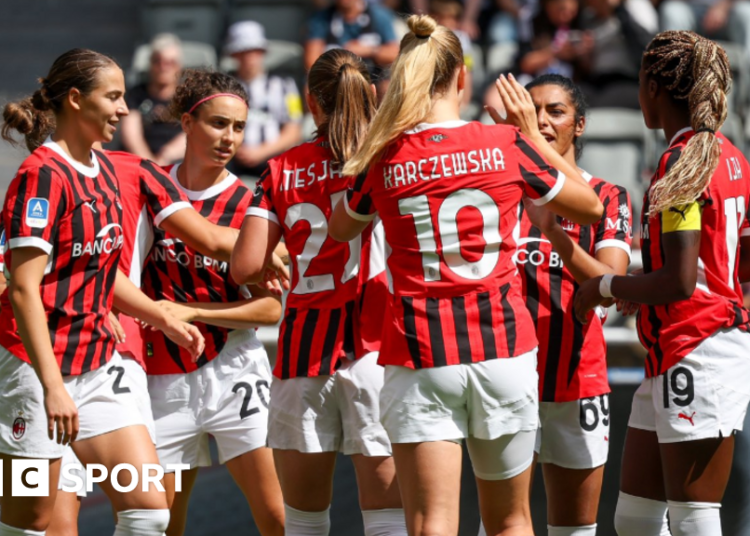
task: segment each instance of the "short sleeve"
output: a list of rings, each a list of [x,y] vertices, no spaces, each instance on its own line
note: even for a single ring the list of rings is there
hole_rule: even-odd
[[[371,189],[367,178],[369,174],[366,171],[358,176],[353,186],[348,189],[345,202],[345,208],[348,215],[355,220],[364,221],[372,221],[375,217],[377,213],[372,202],[371,193]]]
[[[394,26],[393,13],[387,8],[380,6],[372,6],[371,11],[373,18],[373,29],[380,35],[383,44],[391,43],[397,40]]]
[[[539,206],[544,205],[553,199],[561,190],[566,179],[565,175],[553,168],[549,164],[531,143],[520,131],[516,131],[516,141],[515,145],[517,153],[518,169],[521,176],[525,193],[531,198],[533,203]]]
[[[325,39],[328,32],[329,21],[327,15],[327,11],[321,11],[314,14],[310,19],[308,23],[308,33],[307,40]]]
[[[701,204],[697,201],[683,205],[672,207],[661,213],[662,222],[662,234],[679,231],[701,231]]]
[[[604,213],[597,226],[595,244],[595,252],[607,248],[613,247],[621,249],[631,256],[632,231],[632,206],[630,197],[626,189],[620,186],[612,185],[606,191],[605,195],[600,195],[604,206]]]
[[[48,255],[52,253],[53,247],[60,221],[67,210],[67,198],[62,180],[49,166],[43,166],[38,168],[28,169],[16,176],[10,186],[4,209],[4,226],[7,232],[8,249],[22,247],[35,247],[42,250]]]
[[[193,207],[184,193],[175,183],[171,177],[154,163],[143,159],[140,164],[139,177],[141,195],[145,197],[145,205],[155,226],[159,227],[162,222],[170,216],[180,210]]]
[[[258,182],[255,189],[252,201],[246,212],[246,216],[251,216],[260,217],[271,221],[280,226],[281,224],[273,204],[273,181],[269,166]]]

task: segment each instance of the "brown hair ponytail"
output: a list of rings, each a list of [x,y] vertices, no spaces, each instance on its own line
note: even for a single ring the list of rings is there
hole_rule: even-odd
[[[678,160],[665,176],[654,185],[649,194],[652,215],[662,212],[673,206],[689,203],[697,199],[708,185],[719,162],[720,146],[715,133],[722,127],[727,115],[727,94],[731,88],[730,66],[725,51],[714,42],[689,31],[668,31],[657,35],[648,46],[643,59],[646,74],[656,79],[669,93],[673,99],[686,101],[690,116],[691,125],[696,133],[688,142]]]
[[[347,164],[344,169],[345,175],[357,175],[365,171],[375,159],[379,157],[385,147],[403,133],[429,118],[433,97],[441,94],[449,88],[457,69],[463,65],[463,54],[460,42],[453,32],[437,24],[435,20],[425,15],[412,15],[407,20],[410,31],[401,41],[399,54],[392,67],[390,84],[361,149]]]
[[[325,119],[318,127],[317,134],[328,138],[335,162],[345,163],[355,155],[365,138],[371,121],[375,114],[376,104],[367,68],[361,58],[344,49],[333,49],[321,55],[311,68],[308,78],[309,91],[320,107]]]
[[[30,96],[19,101],[7,103],[3,111],[4,122],[1,132],[2,138],[14,145],[16,141],[10,133],[15,130],[24,136],[27,148],[33,152],[55,128],[54,115],[62,112],[63,104],[71,89],[75,88],[85,95],[89,94],[97,85],[99,72],[103,69],[118,65],[113,59],[103,54],[87,49],[72,49],[58,57],[51,67],[47,77],[38,79],[41,87]]]

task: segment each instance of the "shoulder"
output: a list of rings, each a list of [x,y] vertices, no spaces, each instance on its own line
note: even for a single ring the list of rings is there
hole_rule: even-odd
[[[38,177],[42,175],[49,177],[50,180],[55,181],[62,180],[64,175],[61,168],[67,166],[67,163],[53,151],[43,146],[37,149],[23,161],[18,170],[16,177]]]

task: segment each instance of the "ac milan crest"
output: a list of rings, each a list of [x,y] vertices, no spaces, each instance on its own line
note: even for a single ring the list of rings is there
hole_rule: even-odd
[[[14,440],[20,440],[24,436],[26,428],[26,422],[22,417],[18,417],[13,421],[12,434]]]

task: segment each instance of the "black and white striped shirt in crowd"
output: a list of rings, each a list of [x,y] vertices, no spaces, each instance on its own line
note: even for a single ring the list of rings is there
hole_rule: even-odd
[[[301,97],[295,82],[292,78],[264,74],[248,82],[241,81],[248,95],[250,105],[245,133],[244,144],[252,146],[257,146],[277,139],[283,126],[291,122],[301,122],[303,113]]]

